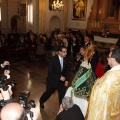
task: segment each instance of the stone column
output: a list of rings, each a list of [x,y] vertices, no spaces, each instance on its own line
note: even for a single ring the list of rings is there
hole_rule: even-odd
[[[39,32],[41,33],[45,33],[46,31],[45,32],[46,28],[46,1],[49,1],[47,0],[39,0]]]
[[[102,2],[101,6],[102,10],[101,12],[101,16],[100,20],[103,21],[105,20],[107,16],[107,12],[108,6],[107,5],[109,1],[110,0],[102,0],[101,4]]]
[[[33,29],[34,33],[38,33],[39,31],[39,0],[33,0]]]
[[[63,25],[63,31],[66,31],[67,29],[67,24],[68,12],[68,0],[64,0],[63,4],[64,2],[64,9],[63,7],[64,12],[63,15],[64,13],[63,18],[64,19],[63,22],[64,22]]]
[[[90,20],[92,21],[96,21],[98,12],[98,0],[94,0],[94,2],[91,9],[92,9],[92,11],[90,15]]]

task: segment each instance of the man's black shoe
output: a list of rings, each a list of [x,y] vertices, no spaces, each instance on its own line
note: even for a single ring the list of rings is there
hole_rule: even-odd
[[[44,104],[40,104],[40,108],[44,109]]]

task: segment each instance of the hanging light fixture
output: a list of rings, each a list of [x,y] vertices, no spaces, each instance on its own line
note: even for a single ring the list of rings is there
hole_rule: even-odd
[[[52,6],[52,10],[55,11],[59,11],[59,12],[63,10],[63,5],[64,7],[62,0],[61,1],[57,0],[58,1],[53,1]]]

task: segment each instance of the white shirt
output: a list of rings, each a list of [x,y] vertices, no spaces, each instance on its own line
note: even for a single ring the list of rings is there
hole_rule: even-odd
[[[61,67],[61,71],[63,68],[63,58],[62,57],[58,55]]]

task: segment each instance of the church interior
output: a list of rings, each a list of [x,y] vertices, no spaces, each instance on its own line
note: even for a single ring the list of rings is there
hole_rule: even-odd
[[[14,44],[21,37],[25,36],[31,32],[37,36],[38,35],[49,33],[51,34],[55,31],[61,33],[68,33],[72,30],[75,34],[79,30],[83,37],[85,36],[86,32],[91,33],[94,37],[94,41],[96,48],[99,52],[103,52],[108,51],[110,47],[114,47],[117,41],[120,40],[120,0],[0,0],[0,63],[2,63],[6,60],[10,62],[10,78],[6,81],[9,82],[15,80],[17,84],[13,89],[13,94],[12,98],[14,102],[19,102],[19,96],[20,92],[25,91],[30,91],[29,100],[34,100],[36,104],[36,108],[38,113],[38,120],[55,120],[56,116],[59,109],[58,95],[57,90],[45,104],[45,108],[43,109],[40,108],[39,101],[40,97],[46,88],[46,79],[48,72],[48,61],[46,60],[44,54],[40,59],[36,58],[34,61],[30,61],[28,50],[27,48],[18,49]],[[69,87],[71,84],[71,82],[75,75],[74,71],[70,71],[70,78]],[[3,74],[3,70],[0,70],[1,74]],[[14,42],[12,41],[12,37],[14,37]],[[8,43],[4,42],[5,39]],[[71,60],[70,63],[71,66]]]

